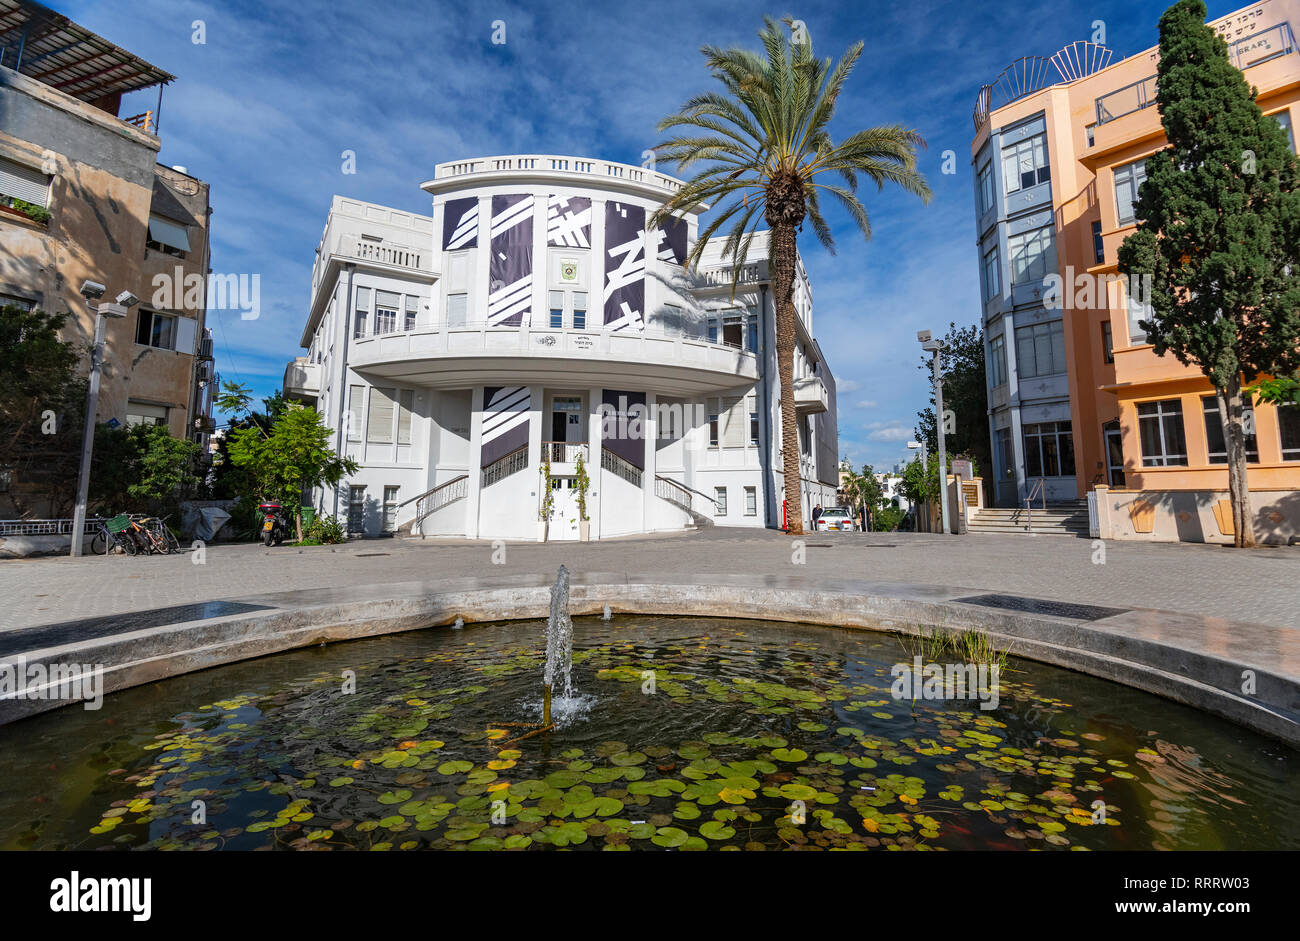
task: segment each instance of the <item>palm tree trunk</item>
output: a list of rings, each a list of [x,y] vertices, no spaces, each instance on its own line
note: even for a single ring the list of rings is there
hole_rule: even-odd
[[[803,535],[801,483],[797,416],[794,395],[795,308],[793,302],[793,288],[797,253],[795,228],[791,224],[777,222],[771,230],[771,262],[776,331],[777,363],[780,394],[782,460],[788,531],[791,535]]]
[[[1255,547],[1252,516],[1249,506],[1250,501],[1244,429],[1244,411],[1242,385],[1240,375],[1234,375],[1228,381],[1227,388],[1216,391],[1221,416],[1227,416],[1224,422],[1228,462],[1230,497],[1233,515],[1235,548]]]

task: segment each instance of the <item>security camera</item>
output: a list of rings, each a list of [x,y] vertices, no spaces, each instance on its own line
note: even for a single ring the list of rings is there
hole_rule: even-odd
[[[917,332],[917,338],[919,342],[924,343],[929,342],[932,337],[932,332],[927,330]]]
[[[96,300],[102,298],[106,290],[105,285],[88,280],[83,282],[80,292],[87,300]]]
[[[122,291],[116,298],[117,303],[129,308],[136,306],[140,303],[140,299],[129,291]]]

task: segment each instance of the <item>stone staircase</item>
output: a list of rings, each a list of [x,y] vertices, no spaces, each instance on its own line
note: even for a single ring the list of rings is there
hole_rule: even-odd
[[[1046,509],[1036,505],[1030,513],[1022,506],[1014,508],[985,508],[973,513],[969,521],[969,533],[994,533],[1027,534],[1030,523],[1034,534],[1051,534],[1087,537],[1089,533],[1087,500],[1078,500],[1069,502],[1047,504]]]

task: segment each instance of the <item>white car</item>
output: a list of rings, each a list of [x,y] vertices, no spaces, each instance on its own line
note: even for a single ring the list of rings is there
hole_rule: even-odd
[[[816,531],[831,531],[852,532],[858,529],[848,508],[840,507],[830,507],[823,510],[816,523]]]

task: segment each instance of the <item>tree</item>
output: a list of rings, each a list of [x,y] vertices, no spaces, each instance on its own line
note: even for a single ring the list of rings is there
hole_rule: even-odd
[[[943,379],[945,409],[953,413],[954,420],[944,434],[947,454],[969,456],[979,468],[992,467],[983,333],[975,326],[958,327],[951,322],[940,353],[940,369]],[[921,439],[931,454],[937,454],[938,443],[932,390],[930,407],[918,412],[918,428]],[[931,356],[925,354],[919,367],[929,374],[933,372]]]
[[[685,128],[656,147],[661,159],[675,163],[681,171],[704,164],[650,219],[652,226],[709,202],[718,214],[700,234],[687,261],[696,267],[709,240],[731,221],[723,251],[732,263],[733,293],[760,218],[769,227],[769,257],[775,309],[783,469],[787,493],[794,496],[800,478],[798,432],[794,399],[795,310],[793,300],[798,231],[808,218],[820,243],[833,253],[835,240],[821,211],[820,194],[828,194],[846,210],[866,239],[872,234],[868,216],[856,193],[859,174],[882,188],[890,182],[928,202],[931,192],[916,166],[916,149],[926,144],[917,132],[895,125],[859,130],[835,145],[827,129],[842,89],[863,49],[859,41],[837,62],[815,59],[807,29],[785,18],[795,37],[790,41],[775,20],[766,17],[759,35],[764,52],[703,46],[708,69],[726,91],[700,93],[658,124],[661,132]],[[793,536],[804,532],[800,500],[789,500],[788,530]]]
[[[334,486],[346,475],[356,473],[360,466],[355,460],[339,457],[330,446],[331,433],[315,409],[274,396],[267,400],[268,410],[277,413],[267,429],[257,422],[230,432],[229,456],[234,465],[247,469],[261,497],[293,508],[298,539],[302,539],[301,502],[304,490],[321,486]],[[216,400],[222,412],[247,410],[252,397],[244,386],[232,383],[223,383],[224,391]],[[277,408],[270,408],[272,402],[277,402]]]
[[[101,424],[96,426],[89,499],[92,505],[101,512],[143,511],[157,514],[174,508],[177,501],[193,492],[201,482],[197,472],[201,449],[197,443],[171,436],[166,427],[157,425],[139,425],[128,428],[112,428]]]
[[[1244,76],[1229,61],[1225,40],[1204,23],[1206,8],[1202,0],[1179,0],[1161,16],[1156,100],[1169,147],[1149,157],[1136,208],[1138,228],[1119,248],[1119,270],[1129,278],[1131,297],[1136,279],[1151,276],[1150,317],[1140,322],[1157,355],[1172,354],[1182,365],[1196,365],[1212,383],[1225,426],[1236,547],[1255,545],[1246,468],[1244,414],[1250,402],[1243,383],[1264,374],[1293,373],[1300,364],[1300,194],[1296,193],[1297,163],[1276,120],[1264,117]]]
[[[52,514],[59,517],[75,498],[75,481],[80,455],[80,442],[87,382],[76,374],[79,358],[75,345],[58,337],[68,315],[26,309],[12,304],[0,307],[0,471],[16,475],[36,485],[36,492],[50,499]]]

